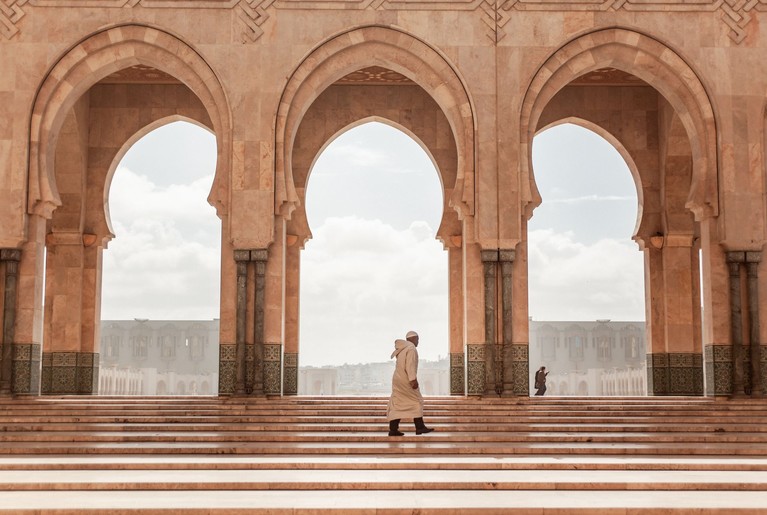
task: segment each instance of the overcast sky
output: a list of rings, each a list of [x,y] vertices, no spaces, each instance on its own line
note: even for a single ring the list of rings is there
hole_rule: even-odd
[[[354,128],[336,139],[317,160],[308,184],[306,208],[313,236],[302,253],[300,364],[315,365],[386,361],[394,340],[413,328],[421,334],[420,356],[425,360],[447,355],[447,255],[434,237],[442,212],[442,191],[434,165],[417,143],[401,132],[378,122]],[[116,172],[110,192],[111,219],[116,236],[104,254],[102,319],[218,319],[220,222],[206,201],[215,169],[215,137],[197,126],[181,122],[155,130],[131,147]],[[630,239],[636,220],[636,188],[622,158],[606,141],[587,130],[567,124],[541,133],[534,141],[534,168],[543,202],[530,222],[530,315],[537,320],[644,320],[643,257]]]

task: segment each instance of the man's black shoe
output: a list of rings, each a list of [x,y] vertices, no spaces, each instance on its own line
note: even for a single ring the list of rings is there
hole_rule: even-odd
[[[416,429],[416,435],[419,435],[429,433],[434,431],[434,429],[433,428],[423,427],[424,428]]]
[[[389,431],[388,436],[404,436],[404,433],[397,430],[393,431]]]

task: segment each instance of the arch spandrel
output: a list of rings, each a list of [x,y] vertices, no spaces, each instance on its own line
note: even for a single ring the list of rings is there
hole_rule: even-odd
[[[531,81],[522,105],[521,128],[522,149],[528,155],[521,163],[524,210],[528,217],[540,202],[532,172],[531,145],[541,114],[554,95],[576,78],[601,68],[615,68],[634,75],[654,88],[667,99],[681,119],[691,144],[693,157],[693,177],[685,206],[694,213],[697,221],[718,215],[718,162],[715,119],[709,97],[698,76],[680,56],[654,39],[631,30],[614,28],[601,30],[581,36],[560,48],[545,61]]]
[[[231,113],[225,92],[215,73],[196,50],[175,36],[155,28],[141,25],[124,25],[105,29],[82,40],[59,59],[48,73],[38,91],[31,116],[30,130],[28,211],[48,218],[61,203],[55,180],[53,160],[58,133],[69,110],[80,97],[100,80],[119,70],[139,64],[153,67],[178,79],[193,91],[208,112],[217,140],[218,151],[216,174],[208,201],[214,206],[221,217],[225,214],[229,204],[229,178],[231,146]]]
[[[442,54],[418,39],[397,29],[369,26],[348,31],[333,37],[309,53],[302,61],[288,80],[281,99],[276,120],[275,144],[275,211],[288,219],[299,201],[293,176],[292,153],[296,135],[302,119],[316,98],[335,81],[352,72],[368,66],[381,66],[402,74],[423,88],[438,104],[448,120],[456,143],[458,164],[455,189],[450,202],[462,215],[474,213],[474,168],[475,152],[474,129],[474,110],[463,81]]]

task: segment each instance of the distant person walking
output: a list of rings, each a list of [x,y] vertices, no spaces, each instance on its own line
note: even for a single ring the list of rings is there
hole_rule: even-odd
[[[534,396],[543,396],[547,390],[546,385],[546,377],[548,373],[545,366],[541,366],[535,375],[535,387],[537,390]]]
[[[427,428],[423,420],[423,400],[417,379],[418,357],[417,348],[419,340],[418,333],[409,330],[405,340],[399,339],[395,340],[395,349],[391,356],[397,359],[392,381],[392,391],[387,410],[387,418],[389,422],[389,436],[401,436],[405,434],[399,431],[399,424],[402,418],[413,418],[417,435],[433,432],[433,428]]]

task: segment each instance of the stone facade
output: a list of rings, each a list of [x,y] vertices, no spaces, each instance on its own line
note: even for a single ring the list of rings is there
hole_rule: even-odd
[[[295,392],[293,363],[298,363],[300,250],[309,235],[303,204],[306,178],[318,150],[338,132],[373,118],[413,134],[435,160],[444,190],[445,212],[437,235],[449,252],[451,391],[479,395],[528,395],[527,222],[541,202],[531,162],[532,140],[539,131],[561,122],[579,123],[607,138],[625,158],[640,193],[635,240],[645,259],[649,394],[764,395],[767,298],[761,252],[766,243],[765,128],[767,124],[767,34],[762,30],[766,1],[712,3],[621,1],[617,2],[497,0],[410,1],[354,0],[2,0],[0,7],[0,278],[2,293],[0,393],[92,393],[96,386],[100,349],[101,253],[112,237],[106,200],[118,158],[142,135],[173,120],[191,120],[215,132],[219,156],[209,200],[222,222],[219,393],[264,396]]]

